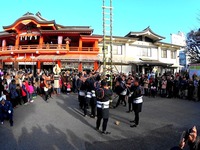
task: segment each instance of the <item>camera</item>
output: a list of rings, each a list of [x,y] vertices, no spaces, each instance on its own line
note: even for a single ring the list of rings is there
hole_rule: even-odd
[[[184,139],[185,142],[188,140],[189,136],[192,131],[192,128],[189,129],[184,131],[183,130],[181,137],[180,142]]]

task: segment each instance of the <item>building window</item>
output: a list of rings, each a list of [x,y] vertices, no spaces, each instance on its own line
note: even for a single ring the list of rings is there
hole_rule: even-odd
[[[116,46],[118,45],[113,45],[112,47],[112,51],[113,55],[122,55],[122,45]]]
[[[141,47],[137,47],[138,51],[138,56],[149,57],[151,57],[152,54],[151,53],[152,49],[151,51],[151,48]]]
[[[171,51],[171,59],[176,59],[176,51]]]
[[[167,50],[161,50],[161,57],[163,58],[167,58]]]

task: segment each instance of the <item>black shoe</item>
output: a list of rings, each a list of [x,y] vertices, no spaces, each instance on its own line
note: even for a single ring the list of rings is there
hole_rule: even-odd
[[[111,134],[111,132],[103,131],[102,130],[102,134]]]
[[[130,113],[132,111],[126,111],[126,113]]]
[[[10,121],[10,126],[13,126],[13,121]]]
[[[130,123],[135,123],[135,120],[131,120]]]
[[[99,132],[100,132],[99,128],[96,127],[95,130]]]
[[[95,118],[95,115],[90,115],[91,118]]]
[[[131,128],[137,127],[137,125],[135,123],[134,125],[130,125]]]

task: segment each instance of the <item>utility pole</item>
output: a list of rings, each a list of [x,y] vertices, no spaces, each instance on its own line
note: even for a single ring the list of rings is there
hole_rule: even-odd
[[[106,43],[106,26],[107,26],[106,22],[107,18],[106,19],[107,15],[107,6],[105,4],[105,0],[103,0],[103,7],[102,5],[103,11],[103,45],[102,49],[103,55],[103,74],[105,74],[106,70],[106,49],[105,51]]]
[[[113,35],[112,31],[113,17],[112,13],[113,9],[112,4],[112,0],[110,0],[110,77],[111,87],[112,89],[113,79],[113,60],[112,55],[113,57],[112,53],[113,47],[113,42],[112,39],[113,41],[112,33]]]
[[[103,11],[103,50],[102,48],[103,54],[103,74],[105,75],[107,69],[106,66],[106,48],[105,50],[106,44],[109,44],[110,48],[110,68],[109,66],[110,72],[110,76],[111,86],[112,88],[112,79],[113,71],[112,50],[113,45],[112,38],[113,40],[112,33],[113,35],[112,31],[113,17],[112,10],[113,12],[112,1],[112,0],[107,1],[107,3],[104,2],[107,0],[103,0],[103,7],[102,5]],[[107,41],[108,38],[106,37],[109,37],[109,41]]]

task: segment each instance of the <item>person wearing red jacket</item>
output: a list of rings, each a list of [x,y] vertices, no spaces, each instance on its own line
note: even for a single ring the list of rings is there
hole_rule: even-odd
[[[27,95],[28,91],[26,89],[25,83],[26,85],[25,81],[23,81],[21,89],[22,93],[22,98],[25,106],[27,103]]]
[[[27,97],[28,103],[30,101],[30,97],[29,88],[28,79],[25,79],[25,86],[27,91],[26,95],[27,93]]]

